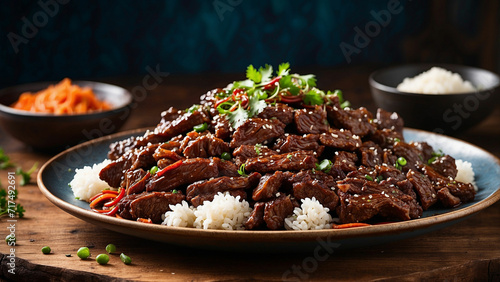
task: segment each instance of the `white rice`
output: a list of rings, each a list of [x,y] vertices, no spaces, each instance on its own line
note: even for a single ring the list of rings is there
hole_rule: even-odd
[[[285,219],[285,228],[291,230],[289,229],[298,230],[311,230],[326,229],[331,228],[332,216],[328,213],[329,209],[325,207],[318,201],[313,197],[312,199],[308,198],[302,199],[302,203],[300,208],[294,208],[293,215]]]
[[[418,75],[412,78],[405,78],[402,83],[397,86],[397,90],[404,92],[428,94],[446,94],[472,92],[477,91],[469,81],[464,81],[459,74],[438,67],[434,67],[429,70]]]
[[[192,207],[190,207],[186,201],[182,201],[182,203],[174,205],[169,205],[171,211],[166,212],[164,216],[164,220],[162,224],[167,226],[184,227],[193,227],[194,222],[196,218]]]
[[[457,167],[457,174],[455,178],[456,181],[459,181],[465,183],[471,183],[474,187],[477,192],[478,188],[475,182],[474,177],[475,179],[475,174],[471,164],[472,163],[458,159],[454,161]]]
[[[90,166],[86,166],[80,169],[75,170],[76,173],[73,179],[69,184],[74,194],[75,198],[86,201],[103,190],[108,189],[114,189],[110,187],[107,183],[99,178],[99,174],[100,170],[112,162],[108,158],[101,163],[95,164],[91,167]]]
[[[228,193],[223,194],[219,192],[211,202],[206,201],[195,209],[194,212],[196,219],[193,224],[194,227],[200,229],[213,229],[236,230],[240,230],[245,229],[243,225],[250,215],[252,211],[248,202],[244,200],[240,201],[240,196],[234,197]]]

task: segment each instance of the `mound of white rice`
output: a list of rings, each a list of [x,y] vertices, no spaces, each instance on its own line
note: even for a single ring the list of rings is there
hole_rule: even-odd
[[[298,230],[314,230],[331,228],[332,224],[331,225],[332,218],[329,213],[329,209],[325,207],[318,201],[313,197],[312,199],[308,198],[302,199],[302,203],[300,208],[294,208],[293,215],[285,219],[285,228],[289,229]]]
[[[236,230],[244,229],[243,225],[244,223],[250,215],[252,210],[250,207],[248,202],[244,200],[240,201],[240,196],[235,197],[227,193],[218,193],[211,202],[206,201],[195,209],[194,212],[196,219],[193,225],[195,228],[204,229],[213,229]]]
[[[101,169],[108,165],[111,161],[107,159],[100,163],[94,164],[91,168],[90,166],[86,166],[80,169],[75,170],[76,173],[73,179],[69,184],[72,190],[75,197],[81,200],[86,200],[106,189],[113,189],[104,181],[99,178],[99,173]]]
[[[458,159],[454,161],[457,167],[457,174],[455,178],[456,181],[459,181],[465,183],[469,183],[473,184],[474,187],[477,192],[478,188],[476,185],[474,178],[475,178],[475,174],[471,164],[472,163]]]
[[[164,220],[162,224],[167,226],[184,227],[193,227],[196,217],[192,207],[190,207],[186,201],[182,201],[182,203],[174,205],[169,206],[171,210],[165,213]]]
[[[412,78],[405,78],[402,83],[397,86],[397,90],[404,92],[428,94],[447,94],[458,93],[473,92],[476,90],[469,81],[464,81],[459,74],[437,67],[434,67],[429,70],[418,75]]]

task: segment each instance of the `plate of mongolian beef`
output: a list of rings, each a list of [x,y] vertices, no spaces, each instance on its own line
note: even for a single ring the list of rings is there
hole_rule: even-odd
[[[239,250],[300,250],[317,246],[344,248],[387,242],[429,232],[457,222],[489,206],[500,198],[500,163],[498,159],[478,147],[450,137],[404,127],[404,122],[398,114],[380,109],[373,113],[363,107],[353,108],[340,90],[324,91],[317,87],[314,75],[293,74],[286,62],[275,70],[269,65],[259,68],[247,67],[246,80],[234,82],[201,95],[199,103],[185,109],[168,108],[160,116],[156,127],[125,132],[103,137],[71,148],[54,157],[40,169],[37,180],[41,190],[54,204],[73,215],[108,229],[148,239],[196,247]]]

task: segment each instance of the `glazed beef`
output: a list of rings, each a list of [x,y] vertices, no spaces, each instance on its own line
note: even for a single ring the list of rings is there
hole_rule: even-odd
[[[162,217],[165,213],[170,210],[169,205],[175,205],[182,202],[186,198],[182,193],[160,192],[151,192],[153,193],[148,193],[136,198],[130,202],[130,214],[132,217],[132,219],[142,218],[146,219],[150,219],[154,223],[162,223]]]
[[[264,216],[265,203],[263,202],[258,202],[256,203],[255,203],[251,214],[247,220],[244,224],[246,229],[250,230],[255,229],[257,229],[265,225]]]
[[[429,179],[422,174],[414,170],[410,170],[407,174],[407,178],[412,184],[417,194],[418,194],[419,200],[422,206],[423,210],[426,210],[437,202],[437,196],[436,192],[431,183]]]
[[[284,153],[305,150],[316,151],[320,150],[320,146],[318,142],[320,137],[316,134],[308,134],[303,136],[290,134],[285,134],[284,136],[276,141],[274,148],[277,152]]]
[[[229,145],[221,139],[214,136],[210,134],[207,134],[199,137],[192,141],[188,143],[188,144],[184,149],[183,153],[186,158],[205,158],[209,157],[220,156],[224,152],[229,152],[230,150]]]
[[[383,152],[381,147],[377,144],[372,141],[365,141],[367,142],[363,142],[359,149],[359,151],[361,154],[361,165],[363,165],[369,167],[374,167],[383,163]]]
[[[443,176],[446,177],[454,179],[456,177],[457,173],[457,169],[454,158],[448,155],[443,156],[435,158],[435,160],[429,164],[436,171]]]
[[[332,129],[330,132],[321,134],[319,138],[320,141],[323,145],[341,150],[354,151],[361,146],[361,139],[357,136],[353,135],[350,130],[339,129],[341,130]]]
[[[358,109],[351,109],[349,108],[343,109],[335,107],[328,108],[328,117],[331,122],[338,128],[342,128],[350,130],[352,133],[361,137],[365,136],[374,132],[376,128],[371,124],[372,115],[367,109],[362,107]]]
[[[242,145],[248,145],[263,144],[265,145],[266,141],[271,140],[280,136],[284,134],[285,124],[277,119],[271,119],[251,118],[238,127],[234,134],[230,144],[230,148],[236,148]]]
[[[320,106],[316,106],[315,110],[304,109],[296,110],[295,113],[294,118],[296,126],[297,132],[301,134],[317,134],[327,132],[329,128],[329,125],[327,119],[327,114]]]
[[[260,113],[259,113],[257,117],[265,119],[269,119],[276,118],[286,125],[292,123],[294,118],[294,109],[291,107],[285,104],[281,103],[277,103],[273,106],[269,106],[263,109],[264,110]]]
[[[279,154],[274,150],[270,149],[266,146],[260,145],[242,145],[233,151],[233,156],[237,157],[241,157],[244,160],[251,158],[274,155]]]
[[[257,187],[253,191],[252,195],[252,199],[255,201],[267,200],[275,197],[277,192],[280,188],[285,176],[282,171],[277,171],[272,174],[267,174],[262,177]]]
[[[335,152],[335,153],[333,165],[334,168],[339,168],[342,172],[346,173],[357,170],[357,168],[356,164],[358,160],[358,158],[357,154],[351,152],[341,151],[340,151]]]
[[[225,116],[216,115],[213,119],[212,124],[213,127],[215,131],[214,135],[218,138],[225,140],[229,138],[230,138],[232,132],[231,126],[228,120]]]
[[[376,115],[377,125],[379,129],[388,129],[400,135],[400,140],[404,140],[403,137],[404,120],[395,112],[389,112],[379,108],[377,111]]]
[[[177,167],[169,170],[164,173],[160,171],[152,177],[149,180],[146,185],[146,189],[148,192],[153,191],[170,191],[182,185],[190,184],[197,181],[207,179],[218,176],[219,173],[217,164],[212,159],[195,158],[193,159],[186,159]],[[165,170],[169,168],[168,166]]]
[[[330,188],[325,187],[325,185],[321,185],[318,181],[312,181],[310,180],[305,182],[297,182],[293,184],[293,195],[298,199],[314,198],[320,202],[323,206],[331,210],[331,211],[335,210],[336,206],[338,205],[339,199],[336,193]]]
[[[215,178],[205,181],[196,182],[188,186],[186,190],[186,199],[192,203],[195,207],[203,203],[203,201],[211,201],[217,193],[230,192],[238,190],[235,195],[240,195],[242,199],[246,199],[246,192],[244,191],[252,188],[256,186],[261,176],[260,174],[255,172],[246,177],[232,177],[224,176]]]
[[[249,171],[256,171],[262,173],[272,172],[280,170],[282,171],[287,170],[291,170],[298,171],[304,169],[310,169],[314,168],[317,162],[314,152],[306,151],[297,151],[294,152],[264,157],[250,158],[246,160],[245,165],[245,169]]]
[[[264,214],[263,218],[266,224],[267,228],[272,230],[283,229],[284,225],[285,218],[292,214],[294,208],[291,200],[289,196],[282,195],[275,199],[265,203]]]

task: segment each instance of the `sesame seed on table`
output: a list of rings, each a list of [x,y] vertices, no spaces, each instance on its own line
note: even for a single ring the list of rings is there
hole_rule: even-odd
[[[500,274],[500,201],[483,211],[454,225],[416,237],[386,244],[347,250],[338,250],[310,264],[313,253],[270,254],[223,252],[189,248],[146,240],[106,230],[69,215],[48,201],[40,192],[35,182],[36,178],[34,173],[28,186],[18,186],[19,196],[17,200],[26,210],[24,218],[16,220],[15,275],[7,271],[11,249],[7,244],[0,244],[0,279],[45,280],[71,277],[76,280],[91,279],[96,281],[113,279],[136,280],[164,280],[168,279],[185,280],[280,280],[284,279],[329,280],[413,279],[442,280],[452,277],[460,277],[466,280],[496,280]],[[159,122],[161,112],[171,106],[181,109],[187,108],[199,100],[199,96],[216,87],[224,87],[229,82],[242,79],[241,74],[170,75],[139,102],[121,131],[155,126]],[[326,89],[341,89],[354,107],[364,106],[373,113],[377,109],[369,93],[368,76],[378,66],[358,66],[339,69],[316,69],[294,70],[300,73],[316,73],[319,88]],[[479,125],[455,137],[480,147],[500,158],[500,107],[498,106],[492,115]],[[36,162],[40,166],[55,154],[32,150],[9,136],[0,128],[0,146],[16,165],[28,169]],[[98,80],[132,89],[141,83],[142,76],[132,77],[111,77]],[[105,246],[111,243],[117,246],[117,252],[110,255],[110,260],[107,265],[98,265],[94,259],[98,254],[105,253]],[[77,255],[78,248],[90,246],[91,260],[81,260]],[[3,186],[7,185],[8,172],[13,169],[0,170],[0,180]],[[130,257],[133,264],[125,265],[119,258],[121,251]],[[0,219],[2,235],[7,235],[7,218]],[[45,246],[50,246],[52,253],[45,255],[40,250]]]

